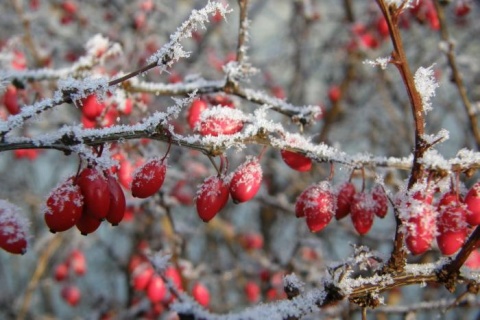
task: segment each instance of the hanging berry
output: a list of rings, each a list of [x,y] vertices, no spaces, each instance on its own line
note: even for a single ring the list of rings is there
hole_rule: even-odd
[[[224,182],[223,178],[216,176],[211,176],[204,180],[197,192],[196,200],[196,204],[197,212],[200,218],[205,222],[210,221],[226,204],[228,200],[229,196],[229,186]]]
[[[240,203],[248,201],[254,197],[260,188],[262,180],[262,169],[259,162],[258,158],[249,159],[236,169],[231,179],[229,188],[232,198],[235,203]]]

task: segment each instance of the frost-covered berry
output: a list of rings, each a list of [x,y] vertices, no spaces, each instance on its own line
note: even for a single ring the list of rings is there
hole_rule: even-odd
[[[342,219],[350,213],[350,209],[353,198],[356,192],[354,184],[350,182],[346,182],[339,187],[336,196],[336,201],[335,218],[338,220]]]
[[[243,114],[240,110],[236,110],[229,107],[218,106],[208,110],[200,119],[196,126],[196,130],[203,136],[208,136],[231,135],[236,133],[242,130],[244,125],[243,119]]]
[[[375,210],[377,203],[373,199],[372,195],[364,192],[359,192],[354,195],[351,205],[350,213],[353,224],[357,232],[361,235],[366,234],[371,228],[373,224],[375,214]]]
[[[133,176],[132,185],[131,183],[132,196],[139,198],[146,198],[151,196],[155,194],[160,189],[163,184],[165,178],[167,165],[161,159],[155,158],[150,160],[136,170]]]
[[[221,177],[211,176],[204,180],[197,192],[196,199],[196,204],[197,212],[200,218],[205,222],[210,221],[226,204],[228,200],[229,196],[229,186],[224,181]]]
[[[54,233],[68,230],[78,222],[81,216],[84,204],[84,199],[79,186],[73,183],[73,178],[69,178],[59,186],[52,190],[46,202],[46,206],[44,210],[44,219],[50,231]]]
[[[20,208],[4,200],[0,200],[0,247],[6,251],[13,254],[23,254],[27,251],[29,234],[28,230],[29,226],[29,221],[22,214]]]
[[[262,170],[259,162],[257,158],[253,158],[248,160],[238,167],[234,173],[231,179],[229,188],[232,198],[235,203],[240,203],[248,201],[254,197],[260,188],[262,180]]]
[[[86,212],[94,218],[100,220],[105,219],[109,211],[110,201],[110,194],[107,180],[103,174],[95,168],[85,168],[79,175],[76,181],[81,190],[81,192],[84,198],[84,212]]]
[[[326,227],[331,220],[333,216],[335,208],[335,197],[329,182],[325,181],[309,187],[297,198],[295,209],[297,218],[305,216],[307,225],[311,232],[317,232]]]
[[[406,228],[406,235],[405,239],[406,245],[412,254],[417,255],[421,254],[429,250],[436,233],[436,213],[433,207],[426,201],[422,201],[417,199],[413,199],[407,204],[408,212],[408,219],[405,224]]]
[[[466,221],[467,211],[466,206],[462,204],[460,200],[455,192],[451,192],[445,194],[441,199],[438,206],[438,210],[439,214],[437,220],[438,235],[437,236],[437,243],[442,254],[447,255],[451,255],[458,251],[463,245],[468,234],[468,230]]]
[[[372,195],[372,199],[374,200],[375,204],[375,213],[378,217],[383,218],[386,216],[388,209],[388,199],[382,186],[378,184],[376,184],[373,188],[371,193]]]
[[[96,96],[92,94],[85,98],[81,100],[81,106],[82,114],[87,118],[92,121],[93,121],[102,114],[103,110],[105,109],[105,105],[102,103],[98,101]]]
[[[480,225],[480,182],[476,182],[468,192],[466,196],[464,201],[468,209],[467,214],[466,220],[468,224],[473,225]]]

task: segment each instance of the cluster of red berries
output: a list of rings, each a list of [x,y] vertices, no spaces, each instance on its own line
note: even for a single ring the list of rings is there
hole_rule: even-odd
[[[310,231],[315,232],[321,231],[327,226],[334,216],[338,221],[350,214],[354,228],[361,235],[366,234],[372,227],[375,215],[383,219],[386,215],[388,210],[388,199],[382,186],[377,184],[372,189],[370,193],[364,192],[356,192],[355,187],[351,182],[347,182],[341,185],[336,192],[328,181],[324,181],[317,184],[313,184],[306,189],[298,196],[295,206],[295,211],[296,217],[301,218],[305,217],[307,225]]]
[[[235,109],[234,102],[227,97],[222,95],[216,95],[205,98],[198,98],[193,101],[188,111],[187,118],[188,123],[191,129],[196,131],[204,136],[211,135],[211,136],[228,135],[234,134],[242,130],[244,125],[243,121],[222,113],[222,108]],[[211,115],[205,118],[201,117],[202,113],[206,110],[214,106],[217,106],[219,112]],[[233,112],[229,112],[230,115]]]
[[[227,204],[230,194],[235,204],[251,200],[256,194],[260,188],[262,180],[262,170],[258,158],[249,158],[234,171],[230,177],[218,176],[210,176],[204,180],[197,192],[196,199],[196,206],[199,217],[205,222],[209,221]]]
[[[127,116],[131,114],[133,106],[132,100],[128,98],[124,99],[121,103],[115,102],[117,101],[100,102],[94,94],[82,99],[79,104],[82,114],[81,119],[82,123],[85,128],[106,127],[113,126],[117,121],[119,114]]]
[[[74,278],[80,277],[85,275],[87,270],[87,266],[85,257],[82,251],[75,249],[68,255],[66,259],[56,266],[54,272],[54,279],[59,282],[63,283],[64,285],[61,290],[61,296],[64,301],[71,306],[77,306],[81,299],[81,291],[76,285],[69,282],[64,284],[65,281]]]
[[[22,216],[20,208],[4,200],[0,200],[0,248],[12,254],[23,254],[26,252],[28,245],[28,227],[29,223],[26,217]]]
[[[121,187],[113,176],[100,171],[92,167],[87,167],[80,172],[76,177],[71,177],[54,189],[50,194],[47,200],[44,212],[45,221],[51,232],[61,232],[69,229],[76,225],[82,234],[86,235],[93,232],[100,226],[101,222],[105,219],[113,225],[118,225],[123,218],[126,205],[125,196]]]
[[[432,205],[433,201],[433,192],[427,193],[415,192],[411,199],[407,200],[406,207],[408,214],[406,221],[406,247],[414,254],[421,254],[427,251],[430,247],[435,237],[440,251],[445,255],[451,255],[455,253],[463,246],[470,231],[470,226],[476,226],[480,224],[480,183],[476,183],[468,192],[464,198],[455,190],[450,191],[442,195],[436,205]]]

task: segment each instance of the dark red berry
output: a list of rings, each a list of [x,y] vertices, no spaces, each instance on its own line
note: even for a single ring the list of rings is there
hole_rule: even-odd
[[[107,176],[107,182],[109,187],[110,195],[110,201],[109,210],[105,219],[109,222],[114,226],[118,225],[122,220],[124,216],[126,207],[126,202],[124,193],[121,187],[115,178],[111,176]]]
[[[337,193],[336,199],[336,203],[335,218],[339,220],[345,217],[350,213],[350,209],[353,198],[356,192],[354,184],[350,182],[346,182],[339,187]]]
[[[84,199],[84,212],[86,212],[94,218],[100,220],[105,219],[109,211],[110,199],[109,187],[107,180],[103,174],[95,168],[85,168],[78,177],[76,181],[80,188]]]

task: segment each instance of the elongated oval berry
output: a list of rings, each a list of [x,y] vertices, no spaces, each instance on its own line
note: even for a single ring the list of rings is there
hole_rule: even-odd
[[[189,125],[192,130],[194,129],[200,119],[200,116],[202,112],[208,108],[208,103],[206,100],[199,98],[195,99],[194,99],[190,107],[188,112],[187,119]]]
[[[385,217],[388,211],[388,199],[382,186],[378,184],[376,184],[373,188],[371,194],[372,192],[372,198],[375,203],[375,213],[378,217],[383,218]]]
[[[150,160],[136,170],[133,176],[131,187],[133,197],[142,198],[146,198],[151,196],[155,194],[160,189],[163,184],[165,178],[167,165],[159,158],[155,158]]]
[[[45,221],[49,229],[52,233],[66,231],[75,225],[79,220],[81,216],[84,204],[84,199],[79,186],[73,184],[73,178],[70,178],[53,190],[48,197],[44,211],[44,215]]]
[[[110,201],[110,194],[107,180],[101,172],[94,168],[84,168],[77,179],[77,183],[79,186],[84,199],[84,205],[85,209],[84,212],[88,212],[93,217],[99,220],[105,219],[109,211]]]
[[[109,222],[114,226],[118,225],[122,220],[124,216],[126,207],[126,202],[124,193],[121,187],[115,178],[111,176],[107,176],[107,182],[109,187],[110,197],[110,201],[109,210],[105,219]]]
[[[262,180],[262,169],[259,162],[257,158],[253,158],[248,160],[238,167],[234,173],[230,182],[230,187],[229,187],[232,198],[235,203],[240,203],[248,201],[254,197],[260,188]]]
[[[350,210],[352,222],[357,232],[361,235],[365,234],[369,231],[373,224],[375,213],[376,202],[373,200],[372,195],[364,192],[359,192],[354,195],[351,205],[351,210]]]
[[[426,201],[422,201],[414,199],[407,204],[408,208],[409,218],[405,224],[406,228],[405,244],[412,254],[417,255],[421,254],[429,250],[436,233],[436,214],[433,207]]]
[[[311,232],[317,232],[326,227],[331,220],[333,216],[335,208],[335,197],[333,193],[329,182],[323,180],[323,182],[309,187],[297,198],[296,207],[296,213],[297,217],[305,216],[307,225]]]
[[[0,247],[6,251],[13,254],[23,254],[27,251],[28,244],[29,231],[28,233],[29,222],[22,214],[20,208],[4,200],[0,200]]]
[[[442,254],[447,255],[451,255],[458,251],[463,245],[468,234],[468,230],[466,221],[467,211],[466,206],[461,203],[461,199],[459,199],[455,192],[451,192],[444,195],[440,201],[438,208],[439,214],[437,220],[438,235],[437,236],[437,243]]]
[[[289,167],[293,169],[301,172],[305,172],[310,170],[312,166],[312,160],[309,158],[305,156],[298,153],[286,150],[281,150],[281,156],[283,160]]]
[[[236,133],[242,130],[243,126],[243,122],[237,120],[224,117],[218,117],[212,116],[200,122],[199,127],[199,133],[204,136],[210,135],[215,137],[221,135],[231,135]]]
[[[153,276],[148,285],[147,290],[147,296],[152,303],[157,303],[162,301],[165,297],[167,293],[167,289],[165,284],[161,277],[157,275],[153,275]]]
[[[208,288],[200,282],[196,282],[193,287],[192,290],[192,295],[195,300],[201,305],[207,308],[210,303],[210,294]]]
[[[102,221],[93,216],[93,214],[88,212],[84,207],[84,210],[80,218],[76,224],[77,229],[81,232],[81,234],[85,236],[97,230],[99,227]]]
[[[93,121],[102,114],[103,110],[104,110],[105,106],[103,103],[99,102],[94,94],[93,94],[81,100],[82,112],[83,115],[90,120]]]
[[[154,270],[149,263],[142,263],[135,268],[131,276],[133,289],[137,291],[142,291],[146,289],[151,280],[154,275]]]
[[[16,87],[12,85],[8,85],[4,95],[3,98],[3,102],[6,108],[11,115],[15,115],[19,113],[20,111],[20,106],[18,100],[18,96],[17,89]]]
[[[354,184],[350,182],[346,182],[339,187],[337,193],[336,198],[336,202],[335,219],[339,220],[345,217],[350,213],[350,209],[353,198],[356,192]]]
[[[480,182],[476,182],[468,192],[466,196],[464,201],[468,209],[467,214],[466,220],[468,224],[476,226],[480,224]]]
[[[206,178],[200,187],[197,192],[196,200],[196,204],[197,212],[200,218],[205,222],[210,221],[226,204],[228,200],[229,196],[229,186],[225,183],[221,177],[213,176]]]

